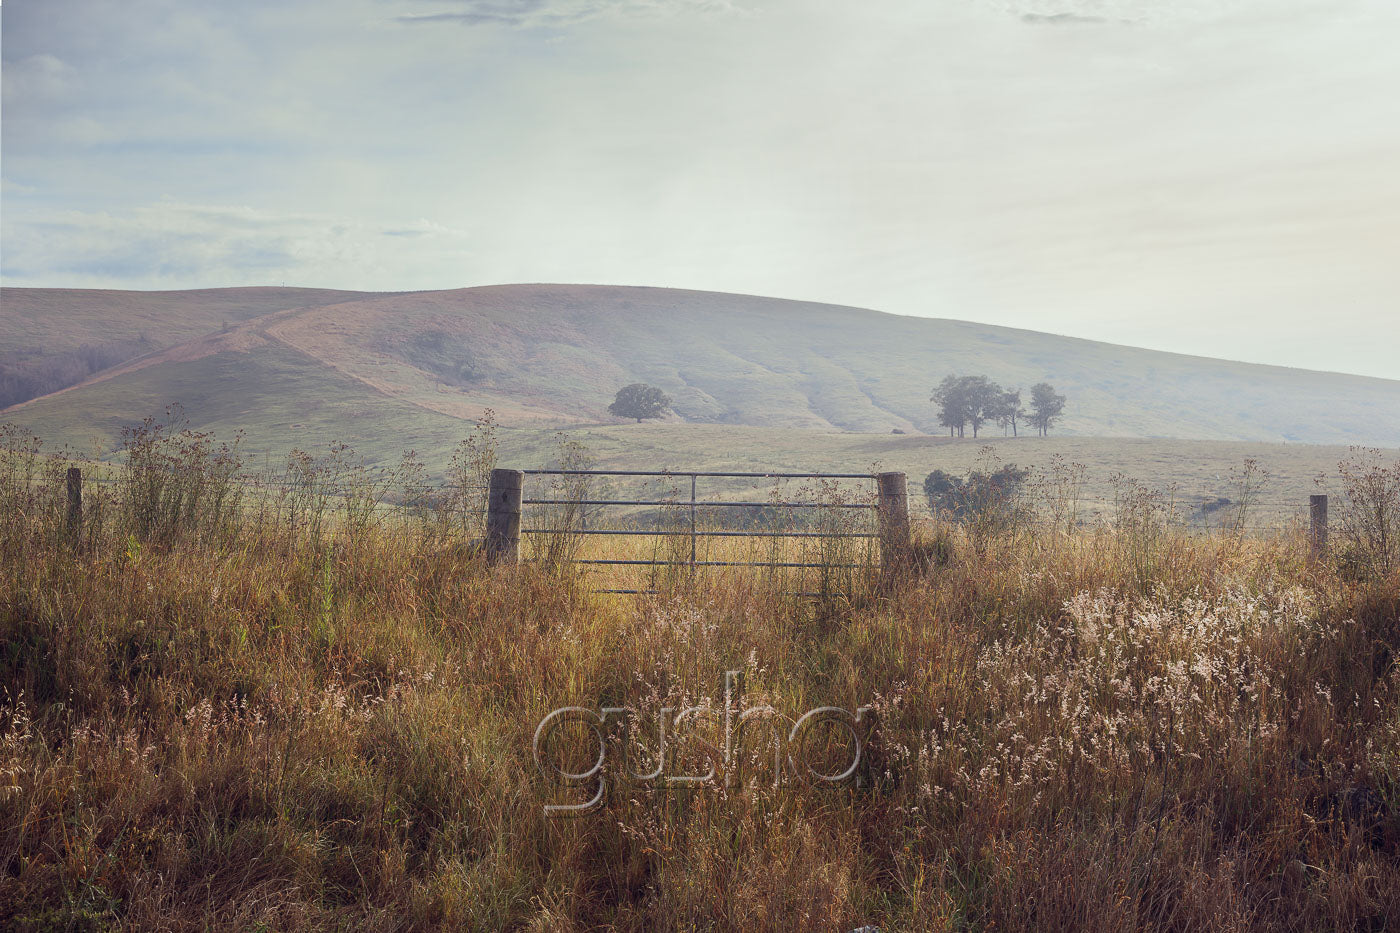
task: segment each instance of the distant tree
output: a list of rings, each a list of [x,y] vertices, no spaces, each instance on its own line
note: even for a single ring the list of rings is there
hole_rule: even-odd
[[[950,374],[943,379],[933,392],[931,399],[939,408],[938,416],[940,424],[948,427],[950,436],[963,436],[969,413],[966,397],[963,390],[962,377]]]
[[[659,389],[643,383],[636,383],[625,386],[617,392],[614,402],[610,405],[608,411],[615,416],[635,419],[639,424],[643,419],[658,418],[669,409],[673,400]]]
[[[1032,387],[1030,423],[1038,429],[1040,436],[1046,436],[1056,420],[1061,416],[1066,400],[1065,396],[1056,393],[1052,386],[1043,382]]]
[[[984,376],[964,376],[948,375],[935,389],[930,399],[939,406],[939,424],[949,427],[951,437],[955,430],[959,437],[965,436],[966,427],[971,426],[976,438],[982,425],[991,420],[996,420],[1001,409],[1003,390]]]
[[[976,438],[982,425],[997,418],[1003,392],[1002,388],[983,375],[964,377],[963,382],[968,405],[968,420]]]
[[[963,436],[963,432],[968,420],[968,405],[961,377],[954,375],[947,375],[933,391],[931,399],[938,407],[939,424],[948,427],[951,437],[956,430],[957,436]]]
[[[1024,417],[1025,413],[1022,407],[1020,388],[1002,392],[996,408],[995,419],[997,423],[1004,430],[1010,426],[1013,437],[1017,436],[1018,420]]]

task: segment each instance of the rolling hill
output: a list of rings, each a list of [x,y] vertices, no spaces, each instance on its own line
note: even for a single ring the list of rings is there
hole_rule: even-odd
[[[932,385],[946,373],[983,373],[1009,386],[1049,381],[1070,398],[1060,435],[1400,446],[1400,382],[1207,359],[952,320],[903,317],[862,309],[748,296],[642,287],[513,285],[441,291],[372,294],[309,289],[249,288],[152,293],[55,289],[3,289],[0,339],[10,356],[35,359],[101,341],[141,340],[138,352],[62,390],[12,406],[0,416],[56,441],[91,450],[110,450],[124,425],[180,401],[195,427],[225,432],[240,428],[270,452],[334,437],[432,450],[463,433],[463,422],[491,406],[505,426],[535,429],[611,421],[605,410],[618,386],[635,381],[651,382],[674,396],[676,422],[821,432],[940,434],[928,396]]]

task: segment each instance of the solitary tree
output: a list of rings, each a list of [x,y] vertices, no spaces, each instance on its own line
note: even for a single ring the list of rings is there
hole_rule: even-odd
[[[615,416],[635,419],[639,423],[644,419],[657,418],[669,409],[673,400],[659,389],[643,383],[636,383],[625,386],[617,392],[614,402],[610,405],[608,411]]]
[[[1061,416],[1066,400],[1065,396],[1056,393],[1050,384],[1042,382],[1032,387],[1032,411],[1029,419],[1030,423],[1038,429],[1040,436],[1046,436],[1053,423]]]
[[[1009,426],[1014,437],[1017,436],[1018,420],[1024,417],[1025,413],[1022,407],[1020,388],[1002,392],[997,404],[995,417],[998,424],[1004,430]]]
[[[948,375],[934,390],[930,400],[939,406],[939,424],[949,428],[951,438],[956,430],[957,436],[962,436],[964,428],[968,421],[968,402],[964,389],[962,377]]]
[[[973,429],[975,439],[983,424],[998,418],[1003,392],[1001,387],[984,376],[965,376],[963,380],[968,401],[969,422]]]

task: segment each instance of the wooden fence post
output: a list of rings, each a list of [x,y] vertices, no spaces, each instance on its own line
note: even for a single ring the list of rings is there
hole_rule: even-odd
[[[1309,538],[1311,555],[1315,558],[1319,558],[1326,552],[1328,543],[1328,496],[1324,494],[1315,494],[1310,496],[1310,525]]]
[[[877,475],[878,495],[878,511],[882,569],[889,573],[906,566],[911,546],[906,474],[902,472],[885,472]]]
[[[485,555],[489,563],[518,563],[519,549],[524,473],[518,470],[492,469],[490,480],[486,520]]]
[[[66,526],[70,540],[76,545],[80,539],[82,528],[82,475],[79,467],[70,467],[67,471],[67,503]]]

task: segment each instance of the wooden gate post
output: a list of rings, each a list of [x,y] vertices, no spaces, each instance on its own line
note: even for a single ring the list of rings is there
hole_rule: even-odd
[[[910,535],[906,474],[902,472],[884,472],[877,475],[878,493],[878,512],[882,568],[887,574],[907,565],[911,542]]]
[[[518,470],[502,469],[493,469],[490,478],[486,522],[485,553],[488,563],[505,563],[513,564],[518,563],[522,505],[524,472]]]
[[[1315,494],[1310,496],[1310,526],[1309,535],[1310,551],[1313,558],[1321,558],[1326,551],[1328,543],[1328,496],[1324,494]]]
[[[76,545],[80,539],[82,528],[82,475],[79,467],[70,467],[67,471],[67,502],[66,527],[70,540]]]

